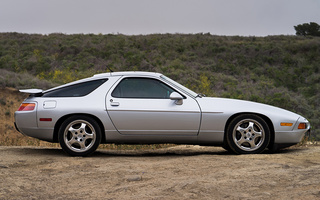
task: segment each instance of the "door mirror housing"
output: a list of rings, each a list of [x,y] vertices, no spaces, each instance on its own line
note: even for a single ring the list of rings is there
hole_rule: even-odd
[[[180,94],[176,92],[172,92],[170,95],[170,98],[171,100],[175,100],[175,104],[178,105],[182,105],[183,103],[183,98]]]

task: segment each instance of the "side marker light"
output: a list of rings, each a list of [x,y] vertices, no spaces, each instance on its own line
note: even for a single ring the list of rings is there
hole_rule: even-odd
[[[292,123],[285,123],[283,122],[279,124],[282,126],[292,126],[294,124]]]
[[[52,118],[41,118],[38,120],[42,121],[51,122],[52,120]]]

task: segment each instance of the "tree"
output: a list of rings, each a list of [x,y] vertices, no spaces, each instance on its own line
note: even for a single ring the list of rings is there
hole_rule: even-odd
[[[318,24],[314,22],[309,22],[311,23],[298,24],[300,25],[294,26],[294,27],[296,31],[296,35],[301,36],[320,36],[320,25],[318,25]]]

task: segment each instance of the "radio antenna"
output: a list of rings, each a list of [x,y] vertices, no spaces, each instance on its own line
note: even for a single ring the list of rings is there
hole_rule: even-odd
[[[107,68],[110,72],[115,72],[108,66],[106,66]]]

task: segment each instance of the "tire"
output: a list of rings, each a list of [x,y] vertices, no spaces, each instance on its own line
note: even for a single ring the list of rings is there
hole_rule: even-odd
[[[223,149],[225,150],[229,153],[233,153],[233,151],[230,147],[226,141],[225,140],[222,146]]]
[[[255,154],[263,152],[269,144],[270,140],[270,130],[268,124],[262,118],[257,115],[251,114],[244,114],[238,116],[232,120],[227,129],[226,137],[228,145],[233,152],[237,154]]]
[[[58,136],[60,145],[63,150],[68,154],[72,156],[87,156],[91,154],[96,150],[99,145],[101,141],[101,131],[99,126],[97,122],[93,119],[87,116],[79,115],[75,115],[68,118],[64,121],[60,127]]]

